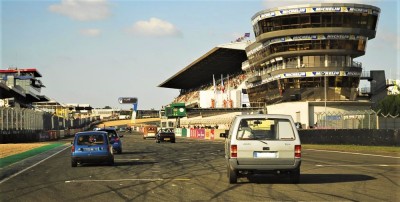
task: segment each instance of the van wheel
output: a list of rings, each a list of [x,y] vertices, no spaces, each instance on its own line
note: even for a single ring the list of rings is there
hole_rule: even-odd
[[[298,184],[300,180],[300,168],[296,169],[290,172],[290,181],[294,184]]]
[[[73,160],[71,160],[71,167],[77,167],[77,162]]]
[[[232,170],[229,166],[227,167],[228,173],[229,183],[232,184],[238,183],[237,182],[237,171],[233,169]]]

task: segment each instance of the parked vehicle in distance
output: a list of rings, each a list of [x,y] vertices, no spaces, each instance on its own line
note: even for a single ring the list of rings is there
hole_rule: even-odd
[[[237,178],[246,176],[252,174],[288,174],[292,183],[298,183],[300,179],[301,151],[301,144],[297,129],[291,116],[287,115],[253,114],[255,115],[241,115],[235,117],[227,134],[225,133],[220,134],[221,137],[225,137],[225,160],[226,160],[229,183],[237,183]]]
[[[295,122],[295,125],[297,129],[302,129],[302,124],[299,122]]]
[[[147,125],[148,126],[144,126],[143,131],[143,139],[151,138],[155,138],[157,133],[157,126]]]
[[[107,132],[108,138],[112,146],[113,150],[119,154],[123,153],[122,152],[122,142],[121,137],[122,139],[123,135],[119,135],[116,130],[115,128],[102,128],[97,131],[102,131]]]
[[[159,130],[156,135],[155,140],[156,138],[156,143],[165,142],[163,141],[168,141],[172,143],[175,143],[176,142],[175,133],[173,131],[169,130]]]
[[[70,143],[72,144],[71,153],[71,167],[77,167],[78,163],[80,164],[85,163],[102,163],[106,162],[110,165],[114,165],[114,157],[112,147],[110,143],[106,132],[92,131],[86,132],[80,132],[76,134],[74,140]]]

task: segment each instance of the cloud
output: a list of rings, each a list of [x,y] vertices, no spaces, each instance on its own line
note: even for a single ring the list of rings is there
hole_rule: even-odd
[[[48,9],[52,12],[67,16],[74,20],[83,21],[101,20],[105,19],[111,15],[110,4],[105,0],[62,0],[60,4],[56,4],[50,5]]]
[[[101,34],[101,30],[99,29],[83,29],[85,30],[80,30],[80,33],[85,36],[91,37],[95,37],[100,35]]]
[[[172,23],[153,17],[146,21],[139,21],[135,23],[131,27],[127,29],[127,32],[136,35],[144,36],[157,37],[182,37],[182,32],[177,29]]]

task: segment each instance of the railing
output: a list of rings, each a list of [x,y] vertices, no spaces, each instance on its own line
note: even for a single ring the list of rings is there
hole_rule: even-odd
[[[368,78],[370,78],[371,77],[370,72],[371,71],[364,71],[361,73],[361,77]]]
[[[336,112],[331,111],[315,113],[317,120],[316,125],[315,123],[314,128],[325,129],[396,129],[400,128],[400,115],[398,114],[394,116],[392,115],[385,115],[381,113],[377,112],[373,110],[360,110],[358,111]]]

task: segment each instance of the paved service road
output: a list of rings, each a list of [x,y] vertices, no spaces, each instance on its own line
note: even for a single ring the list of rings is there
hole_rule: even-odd
[[[16,176],[0,184],[0,201],[200,201],[269,201],[273,200],[330,201],[399,201],[400,161],[399,157],[368,156],[348,153],[339,153],[311,150],[303,150],[303,158],[301,184],[291,184],[288,178],[279,178],[275,176],[259,176],[248,178],[241,178],[237,184],[229,186],[226,175],[226,168],[223,156],[223,142],[214,142],[203,140],[195,140],[178,138],[176,143],[164,143],[158,144],[153,140],[144,140],[138,135],[126,134],[123,139],[124,149],[123,153],[115,156],[116,162],[115,166],[99,165],[88,165],[71,168],[69,148]]]

